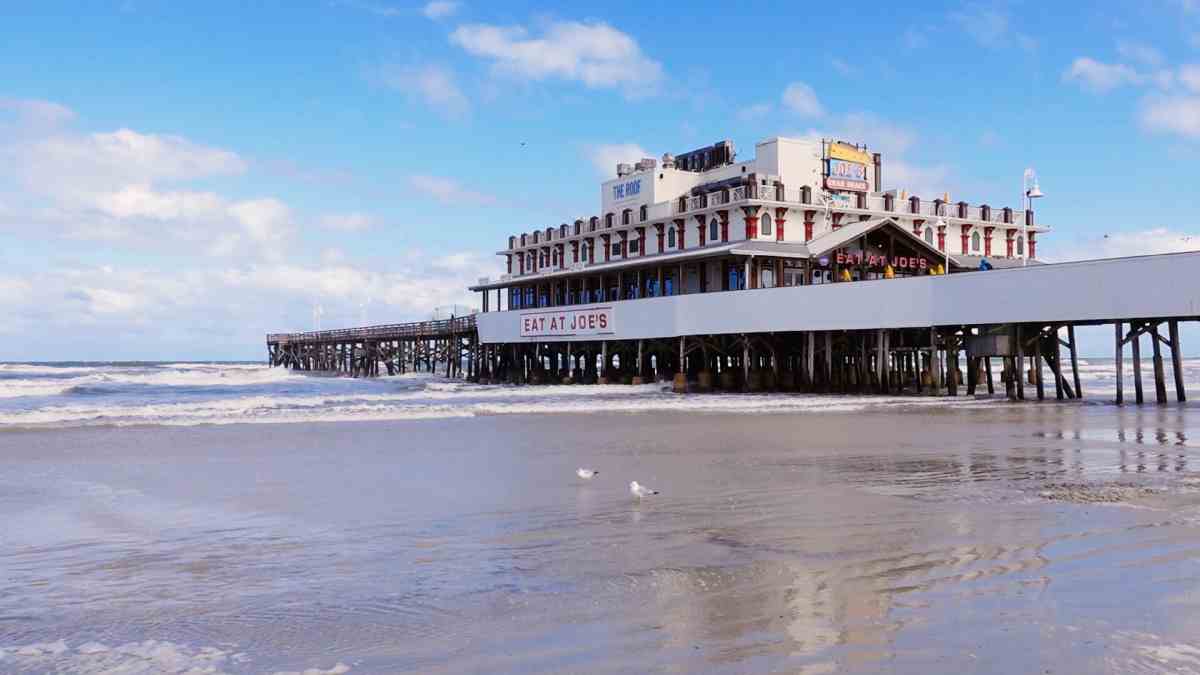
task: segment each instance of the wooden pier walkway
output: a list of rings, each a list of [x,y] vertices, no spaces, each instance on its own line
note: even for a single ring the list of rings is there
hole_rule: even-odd
[[[474,380],[478,377],[478,334],[474,314],[450,319],[307,332],[267,334],[269,364],[310,372],[325,372],[355,377],[380,375],[382,366],[390,376],[410,372],[441,372],[448,377],[463,377]]]

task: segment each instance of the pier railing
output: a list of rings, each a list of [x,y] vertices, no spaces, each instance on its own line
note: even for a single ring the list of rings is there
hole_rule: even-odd
[[[368,340],[381,340],[420,337],[433,337],[446,336],[476,331],[476,319],[474,314],[442,320],[435,320],[397,324],[388,324],[362,327],[291,333],[276,333],[267,335],[267,342],[279,344],[313,342],[344,342]]]

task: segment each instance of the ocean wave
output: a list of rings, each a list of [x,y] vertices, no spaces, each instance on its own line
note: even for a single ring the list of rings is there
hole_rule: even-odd
[[[234,668],[240,672],[246,672],[246,665],[251,659],[246,653],[233,650],[230,645],[197,647],[169,641],[148,640],[111,646],[98,642],[86,642],[72,647],[64,640],[0,647],[0,666],[6,664],[24,672],[76,673],[82,675],[116,673],[133,674],[168,673],[204,673],[212,675],[228,675],[227,668]],[[351,672],[351,668],[342,662],[327,669],[312,668],[301,671],[274,671],[271,675],[341,675]]]

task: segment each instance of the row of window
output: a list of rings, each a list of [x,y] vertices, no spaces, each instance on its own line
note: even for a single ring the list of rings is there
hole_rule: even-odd
[[[982,238],[979,232],[975,232],[971,235],[970,242],[970,250],[974,253],[981,252],[982,248]],[[1016,254],[1019,256],[1024,255],[1024,236],[1018,235],[1015,240],[1016,244]],[[934,240],[934,231],[932,227],[926,227],[924,231],[924,240],[931,245],[935,245]]]

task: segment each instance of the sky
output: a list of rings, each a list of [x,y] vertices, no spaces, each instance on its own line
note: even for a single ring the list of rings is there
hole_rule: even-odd
[[[977,203],[1019,206],[1022,171],[1034,167],[1046,196],[1037,203],[1038,220],[1054,228],[1039,239],[1039,256],[1050,261],[1200,248],[1194,181],[1200,166],[1200,1],[1150,0],[1145,3],[898,3],[894,6],[695,2],[682,9],[667,3],[395,2],[372,0],[180,3],[143,0],[66,4],[47,0],[0,9],[0,360],[263,359],[263,333],[314,328],[318,306],[322,327],[417,320],[451,304],[478,304],[467,285],[499,273],[506,236],[598,214],[600,184],[618,162],[682,152],[731,138],[744,159],[769,136],[824,135],[862,142],[883,153],[885,187]]]

